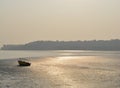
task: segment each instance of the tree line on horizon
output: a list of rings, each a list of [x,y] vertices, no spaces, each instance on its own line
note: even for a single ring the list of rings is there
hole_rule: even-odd
[[[118,39],[114,39],[112,40],[96,40],[82,41],[78,40],[80,41],[36,41],[24,44],[18,45],[10,44],[6,45],[2,45],[4,46],[0,49],[5,50],[120,50],[120,40]]]

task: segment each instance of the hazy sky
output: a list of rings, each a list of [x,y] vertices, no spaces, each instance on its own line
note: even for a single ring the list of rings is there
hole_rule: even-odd
[[[85,40],[102,39],[106,40],[107,39],[114,39],[119,38],[120,40],[120,0],[0,0],[0,42],[3,43],[24,43],[37,40]]]

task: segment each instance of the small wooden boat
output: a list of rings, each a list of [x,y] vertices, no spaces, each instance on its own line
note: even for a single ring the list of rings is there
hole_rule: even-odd
[[[21,61],[21,57],[18,61],[19,66],[30,66],[32,64],[26,61],[22,60]]]

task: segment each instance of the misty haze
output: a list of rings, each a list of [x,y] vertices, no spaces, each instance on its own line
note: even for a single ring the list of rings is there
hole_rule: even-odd
[[[120,65],[120,0],[0,0],[0,88],[120,88],[120,69],[119,71]]]

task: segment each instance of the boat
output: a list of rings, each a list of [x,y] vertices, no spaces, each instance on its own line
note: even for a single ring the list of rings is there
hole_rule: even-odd
[[[19,66],[30,66],[31,64],[32,63],[22,60],[22,58],[19,58],[18,62]]]

